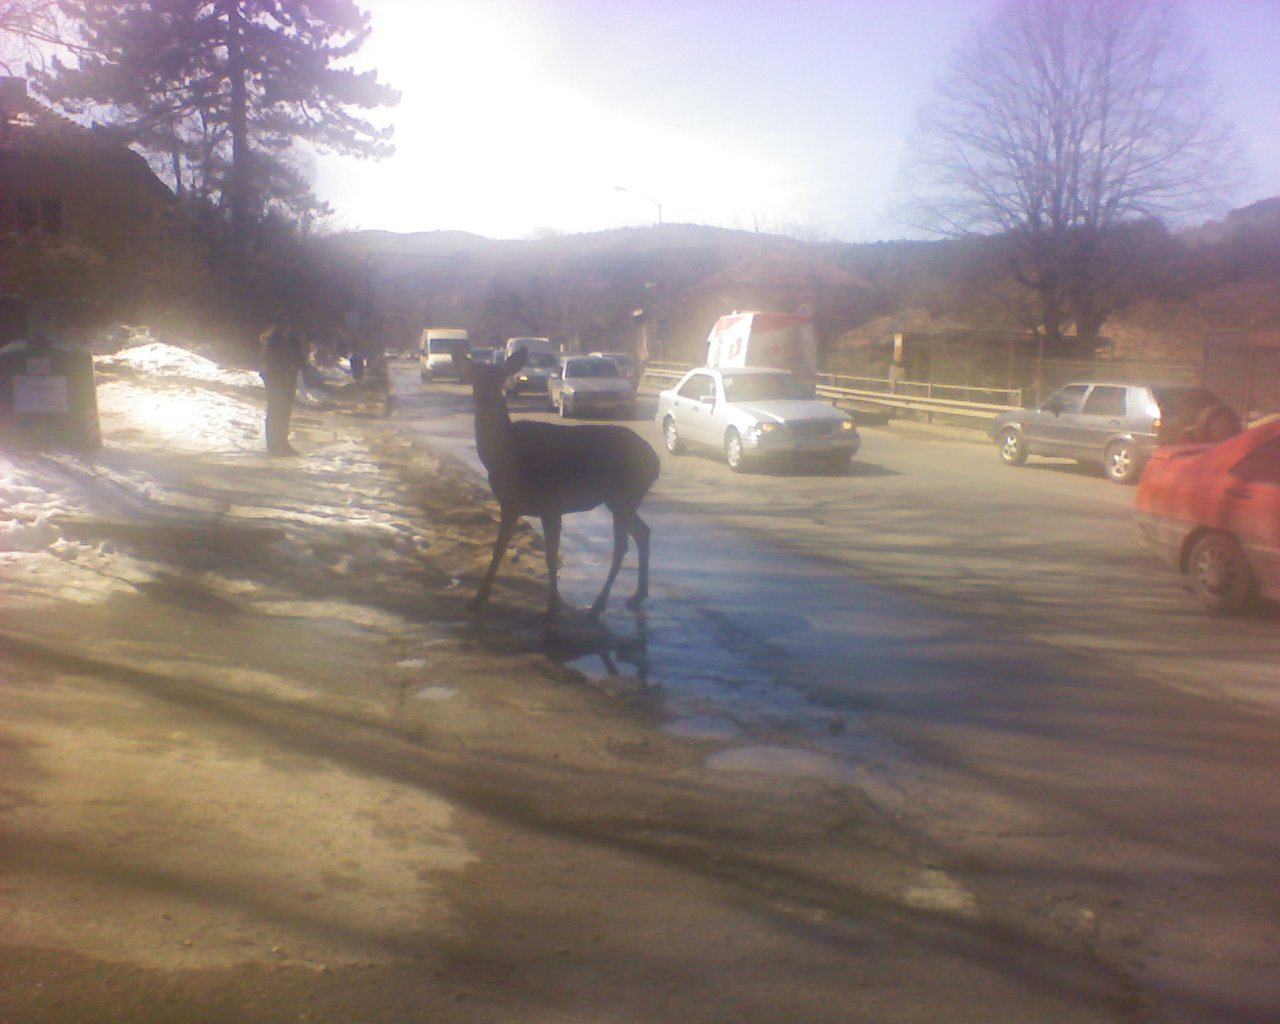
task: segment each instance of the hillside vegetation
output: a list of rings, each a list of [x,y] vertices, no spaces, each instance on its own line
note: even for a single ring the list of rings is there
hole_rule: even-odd
[[[376,333],[382,345],[409,347],[425,325],[468,327],[476,344],[497,344],[510,335],[548,335],[571,349],[647,349],[649,359],[698,361],[714,317],[737,308],[812,312],[825,368],[852,370],[863,350],[880,350],[895,332],[1034,340],[1037,330],[1026,291],[1010,276],[1001,238],[856,244],[801,241],[780,236],[685,225],[498,242],[463,232],[418,233],[354,232],[319,239],[326,260],[362,278]],[[1112,357],[1196,363],[1204,331],[1214,328],[1280,328],[1280,201],[1279,197],[1259,202],[1196,229],[1176,234],[1155,223],[1133,224],[1116,241],[1118,257],[1110,283],[1115,310],[1103,331]],[[1052,355],[1091,359],[1093,352],[1066,351]]]

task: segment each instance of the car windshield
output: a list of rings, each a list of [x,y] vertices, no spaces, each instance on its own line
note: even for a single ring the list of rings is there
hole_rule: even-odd
[[[812,397],[812,390],[797,378],[787,373],[759,374],[725,375],[724,380],[725,395],[728,401],[735,402],[788,399],[807,399]]]
[[[548,353],[531,353],[527,360],[527,364],[530,368],[543,369],[553,369],[557,367],[559,361],[555,355]]]
[[[457,352],[463,352],[467,351],[468,345],[467,341],[456,339],[431,339],[429,342],[429,352],[435,354],[451,354]]]
[[[578,378],[589,377],[602,377],[615,378],[619,376],[619,372],[615,363],[608,359],[586,359],[582,360],[571,360],[566,364],[565,376]]]

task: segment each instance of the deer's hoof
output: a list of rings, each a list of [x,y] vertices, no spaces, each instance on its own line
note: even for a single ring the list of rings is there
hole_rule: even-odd
[[[625,600],[625,607],[629,610],[635,611],[640,608],[647,595],[643,594],[636,594]]]
[[[482,611],[487,604],[488,599],[487,595],[478,594],[466,602],[466,606],[469,610],[477,612]]]

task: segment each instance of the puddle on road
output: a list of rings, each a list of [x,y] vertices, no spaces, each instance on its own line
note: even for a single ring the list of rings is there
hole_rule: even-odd
[[[629,619],[617,614],[606,619],[611,633],[608,647],[566,661],[607,692],[625,692],[619,683],[631,683],[630,692],[652,694],[669,717],[661,732],[669,735],[718,745],[705,762],[711,770],[818,779],[854,785],[882,810],[901,809],[905,793],[891,779],[907,759],[894,744],[862,727],[853,713],[817,702],[803,691],[812,674],[803,659],[791,656],[778,643],[691,601],[665,594],[663,603]]]
[[[665,734],[687,739],[702,740],[723,740],[734,739],[741,735],[741,731],[737,725],[728,719],[708,716],[693,716],[685,718],[678,718],[663,725],[660,730]]]

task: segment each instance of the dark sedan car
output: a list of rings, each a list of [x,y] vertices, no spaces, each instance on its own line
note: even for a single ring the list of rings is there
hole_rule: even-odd
[[[1212,392],[1197,387],[1140,383],[1085,382],[1069,384],[1059,389],[1037,407],[1015,410],[997,415],[987,430],[1006,465],[1021,466],[1030,455],[1065,457],[1101,467],[1109,479],[1118,483],[1136,483],[1144,464],[1159,444],[1221,441],[1240,432],[1241,424],[1238,415]]]
[[[551,377],[559,374],[560,358],[552,353],[531,352],[520,371],[508,377],[504,389],[509,398],[524,395],[535,395],[545,399],[548,395],[549,381]]]

